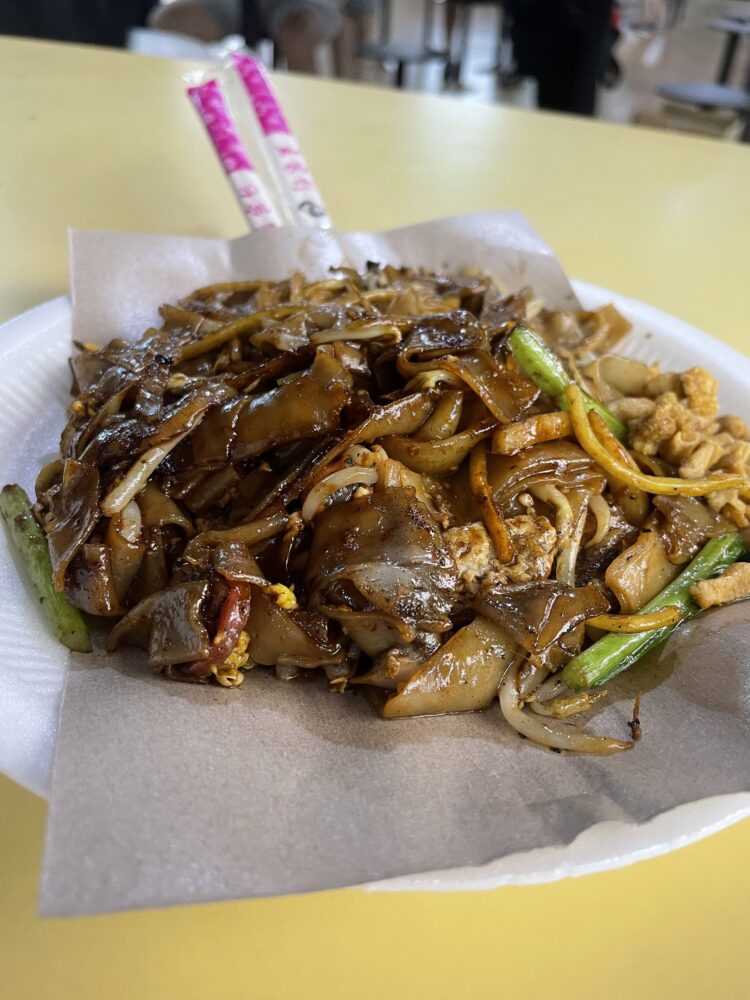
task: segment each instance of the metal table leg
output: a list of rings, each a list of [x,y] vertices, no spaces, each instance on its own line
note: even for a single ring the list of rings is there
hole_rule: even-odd
[[[726,39],[721,61],[717,77],[717,83],[722,85],[727,83],[731,75],[739,41],[739,35],[734,33],[728,33]]]

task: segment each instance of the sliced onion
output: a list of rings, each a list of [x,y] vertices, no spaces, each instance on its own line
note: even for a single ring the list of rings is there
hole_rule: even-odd
[[[121,512],[146,485],[150,476],[177,445],[191,433],[192,428],[165,443],[154,446],[139,457],[127,472],[125,476],[108,494],[101,503],[100,507],[103,514],[110,517]]]
[[[564,542],[570,538],[574,527],[574,517],[570,503],[565,495],[556,487],[550,483],[537,486],[531,486],[529,492],[538,499],[556,509],[555,525],[559,538]]]
[[[556,578],[571,587],[575,586],[576,574],[576,567],[587,514],[589,497],[585,495],[575,495],[575,509],[572,504],[570,509],[574,510],[574,523],[570,535],[564,542],[558,555],[556,567]]]
[[[123,510],[119,519],[118,530],[119,534],[129,543],[134,544],[140,539],[142,522],[140,509],[138,505],[135,501],[130,501]]]
[[[490,435],[496,426],[496,421],[490,421],[440,440],[418,441],[400,436],[385,436],[379,442],[389,455],[416,472],[423,474],[444,475],[457,468],[477,443]]]
[[[593,536],[586,544],[585,548],[591,548],[601,543],[609,532],[611,521],[611,508],[605,499],[601,495],[595,494],[589,498],[589,507],[596,520],[596,530]]]
[[[344,487],[356,484],[371,485],[378,481],[378,472],[373,468],[363,468],[356,465],[338,470],[319,482],[308,494],[303,504],[301,511],[302,518],[306,522],[312,521],[316,514],[325,507],[326,500],[333,494]]]
[[[318,331],[310,335],[310,343],[318,345],[342,341],[366,341],[379,339],[385,343],[396,343],[400,341],[402,336],[401,330],[397,326],[390,324],[378,324],[376,325],[359,327],[333,328]]]
[[[523,710],[523,705],[518,692],[519,665],[510,667],[504,676],[499,689],[500,706],[504,717],[512,728],[536,744],[558,750],[565,750],[598,755],[608,755],[631,749],[634,744],[629,741],[622,741],[608,737],[599,737],[561,723],[555,724],[538,715],[531,715]]]

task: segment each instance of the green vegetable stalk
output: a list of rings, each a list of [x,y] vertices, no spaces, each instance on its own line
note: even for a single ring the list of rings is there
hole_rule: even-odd
[[[80,612],[69,603],[65,596],[55,590],[47,540],[34,518],[29,500],[22,488],[16,485],[6,485],[0,492],[0,514],[6,523],[11,541],[58,639],[71,650],[82,652],[91,652],[91,641],[87,626]]]
[[[574,381],[567,372],[561,361],[537,336],[524,326],[519,323],[510,335],[507,342],[513,356],[524,374],[530,379],[544,392],[552,398],[561,410],[568,410],[565,388]],[[595,410],[621,442],[627,443],[627,429],[624,423],[616,417],[604,406],[584,391],[584,400],[587,410]]]
[[[669,606],[678,606],[682,615],[680,622],[664,628],[635,634],[610,634],[600,639],[568,662],[561,675],[563,682],[573,691],[596,687],[628,668],[650,650],[665,640],[680,623],[696,615],[700,610],[690,596],[690,588],[694,583],[717,576],[740,558],[745,552],[744,542],[738,533],[729,533],[709,541],[698,554],[678,576],[642,609],[641,613],[656,611]]]

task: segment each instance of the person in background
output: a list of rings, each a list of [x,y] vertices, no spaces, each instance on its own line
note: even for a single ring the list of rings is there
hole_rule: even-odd
[[[315,52],[320,45],[332,42],[337,75],[351,77],[356,75],[355,57],[366,37],[368,20],[374,11],[376,0],[347,0],[343,5],[336,0],[220,0],[174,0],[170,3],[155,5],[148,19],[149,26],[159,30],[188,35],[207,42],[217,41],[229,34],[241,32],[252,46],[260,37],[271,37],[277,45],[290,70],[313,74],[316,70]]]
[[[541,108],[593,116],[595,111],[597,82],[606,57],[610,30],[613,0],[508,0],[512,21],[511,35],[518,72],[522,75],[534,77],[538,84],[538,103]]]

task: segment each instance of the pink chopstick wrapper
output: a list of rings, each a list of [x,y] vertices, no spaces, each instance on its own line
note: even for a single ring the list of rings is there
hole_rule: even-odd
[[[232,61],[249,97],[281,178],[285,193],[298,222],[320,228],[330,228],[331,222],[321,196],[308,165],[290,128],[272,88],[262,63],[250,55],[234,52],[232,56]]]
[[[262,179],[253,165],[235,128],[217,81],[213,79],[187,89],[188,94],[199,114],[252,229],[276,228],[281,226],[281,221]]]

